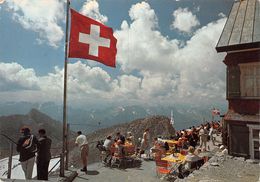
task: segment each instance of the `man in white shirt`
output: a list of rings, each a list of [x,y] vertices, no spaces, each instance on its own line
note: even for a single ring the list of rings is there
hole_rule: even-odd
[[[79,131],[77,132],[78,136],[76,139],[75,144],[80,147],[81,153],[81,158],[83,166],[84,167],[80,170],[86,172],[87,174],[87,166],[88,152],[89,148],[88,146],[88,142],[85,135],[83,135],[81,131]]]
[[[112,143],[112,137],[110,136],[108,136],[104,142],[104,145],[103,143],[104,148],[108,151],[110,151],[110,150]]]

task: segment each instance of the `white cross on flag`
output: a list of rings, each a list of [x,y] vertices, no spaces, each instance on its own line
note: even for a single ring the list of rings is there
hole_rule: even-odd
[[[70,34],[69,53],[68,57],[73,58],[81,58],[94,60],[102,63],[108,66],[115,67],[115,62],[117,50],[116,47],[117,40],[113,35],[113,29],[102,24],[88,17],[82,15],[75,11],[76,10],[71,9],[71,27]]]

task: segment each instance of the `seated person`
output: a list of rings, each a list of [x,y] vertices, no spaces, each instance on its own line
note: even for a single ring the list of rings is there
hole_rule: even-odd
[[[164,145],[165,150],[168,151],[169,151],[170,147],[169,149],[169,145],[168,142],[165,142]]]
[[[188,149],[188,153],[185,158],[185,159],[182,164],[183,164],[181,169],[179,169],[179,172],[182,174],[187,175],[195,169],[197,168],[197,165],[193,166],[193,164],[197,164],[194,162],[197,162],[202,159],[202,158],[198,156],[195,153],[194,155],[195,148],[191,146]]]
[[[108,136],[104,142],[103,146],[107,151],[111,151],[110,150],[112,143],[112,137],[110,136]]]
[[[116,135],[116,140],[121,140],[122,144],[126,143],[125,142],[125,137],[119,132],[117,132]]]
[[[124,157],[124,151],[123,142],[121,140],[117,140],[116,144],[115,145],[115,149],[114,156],[117,157]]]
[[[127,137],[129,138],[126,138],[125,146],[126,145],[133,145],[131,138]]]
[[[164,143],[162,141],[158,140],[159,139],[155,137],[153,140],[153,146],[150,150],[151,157],[152,156],[154,157],[152,158],[161,157],[164,153],[165,155],[165,150],[166,152],[164,145]]]
[[[105,158],[104,158],[103,162],[108,163],[110,163],[112,155],[111,149],[112,143],[113,145],[112,138],[111,136],[108,136],[104,142],[103,146],[105,150],[106,154]]]
[[[131,132],[127,132],[127,138],[130,139],[131,142],[134,146],[135,144],[135,139],[132,133]]]

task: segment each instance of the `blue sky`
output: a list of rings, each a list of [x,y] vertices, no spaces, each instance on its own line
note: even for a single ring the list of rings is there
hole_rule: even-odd
[[[114,34],[118,41],[117,67],[113,69],[93,61],[76,59],[71,59],[68,68],[68,101],[71,106],[77,106],[96,107],[110,105],[154,105],[189,104],[218,105],[225,104],[225,67],[222,62],[225,54],[216,54],[215,47],[234,0],[149,0],[145,1],[129,0],[72,0],[71,7],[85,15],[93,18],[113,28]],[[0,0],[0,101],[17,101],[42,102],[53,101],[57,103],[62,103],[65,23],[65,0]]]

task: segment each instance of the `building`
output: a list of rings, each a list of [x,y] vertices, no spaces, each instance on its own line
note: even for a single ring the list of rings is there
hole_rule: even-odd
[[[259,144],[260,136],[260,116],[259,118],[260,110],[260,0],[241,0],[234,3],[221,35],[218,43],[216,47],[217,52],[225,52],[227,53],[223,62],[227,67],[226,80],[227,84],[226,97],[228,101],[228,110],[224,118],[224,126],[226,127],[227,139],[227,144],[230,155],[238,156],[242,156],[253,159],[259,159],[260,148]]]

